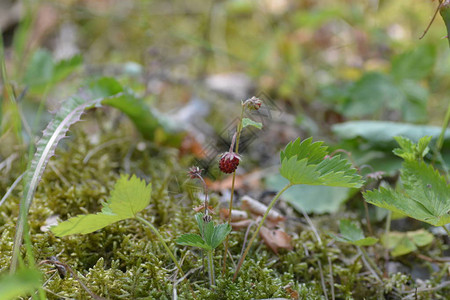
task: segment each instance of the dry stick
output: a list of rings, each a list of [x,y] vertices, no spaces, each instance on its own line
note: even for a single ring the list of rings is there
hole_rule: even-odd
[[[288,188],[292,186],[291,182],[290,184],[289,182],[282,190],[278,192],[269,205],[258,226],[251,238],[248,245],[240,259],[237,267],[233,277],[233,282],[236,279],[240,269],[245,259],[245,258],[249,251],[260,230],[270,211],[275,204],[276,202],[279,198]]]
[[[237,128],[237,132],[233,135],[232,143],[231,143],[229,152],[232,152],[235,140],[236,138],[236,142],[235,153],[238,154],[240,137],[242,129],[242,123],[245,107],[243,103],[242,104],[241,113],[238,126]],[[235,187],[236,169],[233,173],[230,199],[229,212],[228,220],[227,222],[230,227],[231,225],[231,220],[233,204],[234,191]],[[226,271],[226,264],[229,242],[229,235],[226,236],[225,245],[223,263],[222,275],[224,276]]]
[[[440,9],[444,3],[444,0],[440,0],[440,3],[435,12],[432,18],[424,32],[420,37],[419,39],[422,39],[426,34],[430,28],[434,21]]]

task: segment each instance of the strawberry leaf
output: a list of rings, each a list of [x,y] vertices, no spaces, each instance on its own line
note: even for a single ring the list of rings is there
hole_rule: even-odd
[[[201,236],[197,234],[192,234],[188,233],[190,234],[185,234],[176,239],[176,243],[182,245],[196,247],[201,248],[207,250],[212,250],[212,248],[208,245],[205,242]]]
[[[410,217],[430,224],[436,226],[441,226],[450,223],[450,185],[446,183],[445,178],[438,173],[432,166],[429,166],[423,162],[413,161],[408,160],[403,163],[401,177],[403,184],[403,189],[399,190],[395,190],[382,188],[364,193],[363,196],[367,202],[380,207],[386,208],[392,211],[401,213]]]
[[[63,222],[56,226],[50,229],[55,235],[60,237],[72,234],[87,234],[103,228],[118,221],[135,217],[137,213],[147,207],[150,201],[151,191],[151,184],[147,185],[144,180],[138,179],[134,174],[129,180],[127,175],[122,175],[115,185],[112,191],[109,201],[103,204],[102,212],[96,214],[80,215]]]
[[[298,139],[288,144],[284,150],[280,155],[281,163],[280,174],[287,179],[294,185],[299,184],[318,185],[348,187],[361,187],[363,182],[356,171],[347,160],[341,159],[339,155],[332,158],[327,158],[327,146],[322,146],[323,142],[312,142],[312,138],[308,138],[302,142]]]
[[[340,221],[340,225],[339,225],[341,236],[337,236],[333,234],[329,235],[338,241],[351,244],[358,246],[369,246],[374,244],[379,240],[373,237],[365,237],[361,229],[357,225],[353,223],[349,220],[344,219]]]

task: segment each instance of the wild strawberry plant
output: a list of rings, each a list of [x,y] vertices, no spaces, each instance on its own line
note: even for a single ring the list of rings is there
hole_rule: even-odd
[[[339,155],[332,157],[328,156],[327,147],[323,146],[323,142],[312,142],[312,138],[308,138],[303,141],[299,138],[294,141],[289,143],[281,153],[280,156],[281,163],[280,174],[290,182],[281,190],[277,194],[270,203],[257,228],[253,234],[239,262],[234,275],[234,279],[236,279],[241,266],[269,213],[277,201],[284,192],[292,186],[300,184],[349,187],[358,188],[363,185],[363,181],[360,175],[357,174],[357,170],[345,159],[342,159]]]
[[[382,187],[378,190],[367,191],[363,195],[367,202],[377,206],[391,210],[435,226],[442,226],[450,236],[450,233],[444,225],[450,223],[450,186],[447,182],[445,177],[440,174],[433,166],[426,163],[423,158],[429,151],[428,145],[431,139],[430,137],[422,137],[416,145],[404,137],[397,137],[396,139],[401,148],[395,149],[394,153],[399,156],[404,160],[401,171],[401,176],[402,186],[395,189]]]

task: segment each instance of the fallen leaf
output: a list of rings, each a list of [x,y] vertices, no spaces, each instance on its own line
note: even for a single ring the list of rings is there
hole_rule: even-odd
[[[273,230],[269,229],[264,226],[262,226],[259,233],[261,237],[265,243],[269,248],[271,248],[274,253],[278,254],[278,249],[281,248],[289,250],[292,250],[293,248],[291,241],[292,238],[285,232],[279,229],[275,229]]]

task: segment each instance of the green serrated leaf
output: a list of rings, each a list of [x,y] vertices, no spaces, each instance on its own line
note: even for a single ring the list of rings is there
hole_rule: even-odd
[[[318,185],[348,187],[360,187],[363,182],[352,166],[345,159],[341,159],[339,155],[332,158],[326,158],[327,152],[327,147],[322,146],[323,142],[318,142],[312,143],[312,138],[308,138],[301,143],[299,139],[288,144],[284,150],[280,153],[281,163],[280,174],[287,179],[294,185],[299,184]]]
[[[373,237],[365,237],[361,229],[354,223],[349,220],[344,219],[340,220],[340,224],[339,226],[341,235],[340,237],[333,234],[329,235],[338,241],[347,243],[352,244],[358,246],[369,246],[374,244],[379,240]]]
[[[87,234],[103,228],[118,221],[135,217],[137,213],[147,207],[150,201],[151,191],[151,184],[146,185],[145,181],[138,179],[134,174],[129,180],[127,175],[122,175],[113,188],[109,201],[105,203],[101,213],[76,216],[51,228],[51,230],[55,235],[60,237],[72,234]]]
[[[380,188],[379,190],[369,191],[363,194],[366,201],[377,206],[401,213],[410,217],[430,224],[436,226],[441,226],[450,223],[450,185],[446,183],[445,178],[438,173],[432,166],[429,166],[423,162],[411,161],[404,161],[401,176],[404,188],[400,191],[395,191],[391,189]]]
[[[243,128],[248,127],[246,126],[251,126],[255,127],[259,129],[262,129],[263,124],[252,120],[248,118],[243,118],[242,120],[242,124]]]
[[[203,213],[197,213],[195,216],[196,222],[197,220],[198,227],[202,237],[205,235],[204,232],[204,224],[203,215],[204,217]]]
[[[225,239],[228,234],[230,233],[232,228],[231,227],[229,224],[220,224],[214,227],[214,233],[211,242],[211,247],[214,249],[218,247]]]
[[[207,250],[212,250],[212,248],[207,244],[205,242],[201,236],[197,234],[193,234],[189,233],[188,234],[184,234],[178,238],[174,241],[178,244],[188,246],[196,247],[201,248]]]
[[[402,148],[397,148],[393,150],[394,154],[406,160],[414,160],[421,159],[430,151],[428,146],[431,140],[432,136],[427,136],[420,138],[417,144],[415,144],[407,138],[400,136],[393,137]]]

